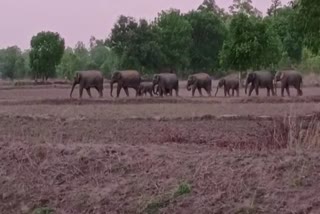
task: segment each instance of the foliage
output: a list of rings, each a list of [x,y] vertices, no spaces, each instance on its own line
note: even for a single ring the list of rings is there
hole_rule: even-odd
[[[306,71],[318,71],[319,50],[320,42],[320,2],[313,0],[294,0],[288,5],[282,6],[280,0],[273,0],[265,18],[253,5],[251,0],[234,0],[228,12],[218,6],[215,0],[203,0],[202,4],[194,10],[184,14],[175,9],[160,12],[156,18],[150,22],[144,19],[136,19],[132,17],[123,15],[119,17],[112,29],[111,33],[105,40],[90,38],[88,47],[82,42],[78,42],[74,48],[67,48],[64,53],[64,41],[58,33],[48,32],[41,32],[32,38],[30,50],[22,51],[16,46],[0,50],[0,71],[3,78],[17,78],[32,77],[46,79],[57,75],[61,77],[72,78],[75,71],[82,70],[97,69],[103,71],[105,76],[109,76],[112,71],[120,69],[136,69],[145,74],[151,74],[159,72],[176,72],[181,76],[185,76],[191,73],[203,71],[215,76],[223,75],[229,70],[244,71],[255,69],[269,69],[298,67]]]
[[[65,43],[58,33],[48,32],[41,32],[34,36],[33,36],[31,40],[30,63],[31,68],[36,79],[41,76],[43,80],[49,79],[47,78],[55,76],[56,67],[60,62],[64,52],[65,47]]]
[[[159,15],[155,22],[156,26],[156,31],[157,35],[156,40],[160,46],[160,51],[164,58],[162,62],[162,67],[170,68],[176,70],[185,70],[190,64],[190,50],[192,43],[192,26],[184,16],[182,16],[179,10],[170,10],[168,11],[162,11]]]
[[[209,11],[192,11],[186,15],[187,18],[192,27],[192,42],[190,50],[190,67],[192,70],[205,71],[211,71],[219,69],[219,52],[221,51],[222,47],[226,34],[226,29],[224,24],[220,18],[216,14]]]
[[[0,71],[2,78],[7,78],[11,79],[11,80],[15,78],[24,76],[24,75],[27,70],[26,63],[26,59],[19,47],[15,46],[14,46],[4,49],[0,50]]]
[[[293,1],[293,7],[294,5],[296,11],[298,11],[298,18],[300,26],[302,26],[304,35],[305,35],[305,43],[308,48],[314,53],[318,53],[320,45],[320,24],[319,26],[320,20],[320,1],[316,0],[301,0],[297,1]]]

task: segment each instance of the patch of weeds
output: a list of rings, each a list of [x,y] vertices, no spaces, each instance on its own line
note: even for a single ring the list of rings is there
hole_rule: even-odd
[[[164,208],[168,206],[170,202],[170,199],[164,199],[163,197],[163,199],[152,201],[154,202],[149,203],[144,211],[144,213],[151,214],[155,214],[159,212],[160,210],[160,209]]]
[[[174,197],[177,197],[188,194],[191,192],[191,188],[189,184],[185,183],[181,183],[178,187],[175,193],[174,192]]]
[[[37,208],[31,213],[34,214],[54,214],[54,210],[52,208],[44,207],[40,207],[42,208]]]
[[[254,214],[258,213],[258,209],[254,207],[241,207],[240,209],[235,212],[235,214]]]
[[[167,207],[170,203],[173,200],[179,197],[190,193],[191,191],[191,186],[187,183],[181,183],[178,187],[172,195],[172,193],[153,201],[149,203],[145,209],[144,209],[143,213],[152,214],[154,214],[159,213],[160,209]]]

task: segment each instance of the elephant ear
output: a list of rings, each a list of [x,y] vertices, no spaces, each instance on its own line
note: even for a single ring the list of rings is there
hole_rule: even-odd
[[[154,83],[155,82],[158,82],[160,77],[158,74],[155,74],[153,78]]]

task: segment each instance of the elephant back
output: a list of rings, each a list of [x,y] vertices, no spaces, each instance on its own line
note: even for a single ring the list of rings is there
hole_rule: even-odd
[[[271,83],[272,84],[274,78],[273,74],[269,71],[255,71],[255,73],[256,73],[262,87],[263,86],[267,86]]]
[[[127,85],[125,86],[139,86],[141,81],[141,76],[139,72],[135,70],[122,70],[124,71],[119,71],[119,73],[120,73],[122,77],[122,81]]]
[[[97,70],[88,70],[86,71],[78,71],[78,72],[81,76],[82,77],[82,81],[86,83],[87,84],[91,85],[95,85],[99,83],[103,83],[103,75],[101,71]]]
[[[157,75],[161,76],[160,77],[160,81],[163,82],[164,85],[167,86],[171,86],[171,87],[176,84],[178,83],[178,78],[176,74],[172,73],[162,73]]]
[[[192,75],[188,76],[190,77],[191,76],[195,77],[195,78],[198,82],[200,84],[210,84],[211,82],[211,78],[209,74],[205,73],[197,73]]]

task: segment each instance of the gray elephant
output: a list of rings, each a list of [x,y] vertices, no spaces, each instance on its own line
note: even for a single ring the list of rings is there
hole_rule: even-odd
[[[303,79],[301,74],[299,72],[292,70],[288,70],[284,71],[278,71],[275,76],[275,86],[276,88],[276,84],[279,80],[281,83],[281,96],[284,96],[284,90],[285,88],[289,97],[290,95],[289,87],[292,86],[297,90],[297,96],[302,96],[303,94],[302,89],[301,91],[302,79]]]
[[[113,96],[113,84],[116,83],[117,83],[117,97],[119,97],[121,89],[123,88],[127,96],[129,96],[129,93],[128,88],[132,88],[136,90],[136,96],[138,96],[138,92],[141,80],[141,76],[139,72],[135,70],[126,70],[122,71],[117,71],[113,73],[111,78],[110,85],[110,89],[111,87],[110,94],[112,98]]]
[[[192,90],[192,95],[193,97],[196,89],[197,89],[201,97],[202,95],[203,97],[201,89],[202,90],[203,89],[207,92],[208,96],[211,96],[212,84],[212,82],[210,76],[206,73],[196,73],[198,74],[189,75],[187,82],[187,89],[188,91]]]
[[[153,97],[153,90],[154,92],[153,83],[151,82],[141,82],[139,88],[139,96],[147,95],[148,92],[150,96]]]
[[[75,73],[73,84],[70,94],[70,98],[72,98],[72,94],[75,87],[78,83],[80,85],[79,87],[79,91],[80,99],[82,98],[83,90],[85,88],[90,98],[92,97],[91,95],[90,88],[94,88],[98,91],[99,95],[99,97],[102,97],[103,95],[103,85],[104,79],[102,73],[99,71],[94,70],[91,70],[87,71],[79,71]]]
[[[160,95],[160,89],[159,85],[154,85],[153,93],[156,95]],[[164,93],[167,97],[170,93],[170,90],[166,89]]]
[[[219,88],[224,87],[224,96],[230,96],[230,90],[232,90],[232,96],[234,96],[234,92],[236,91],[238,97],[239,95],[239,80],[237,78],[225,77],[221,79],[220,79],[218,83],[216,91],[215,96],[217,95],[218,91]]]
[[[247,95],[247,88],[250,83],[251,85],[249,91],[249,96],[251,96],[253,90],[255,89],[256,95],[259,95],[259,88],[266,88],[267,90],[267,96],[270,96],[270,91],[271,91],[273,96],[275,96],[275,94],[273,82],[274,77],[272,73],[268,71],[253,71],[255,72],[250,72],[247,76],[245,88],[245,92]]]
[[[162,73],[160,74],[155,74],[153,78],[153,83],[154,89],[157,84],[159,87],[159,95],[162,96],[163,96],[164,92],[166,95],[168,91],[171,97],[172,95],[173,88],[175,90],[176,94],[176,96],[180,96],[178,95],[179,91],[179,81],[176,74],[170,73]]]

